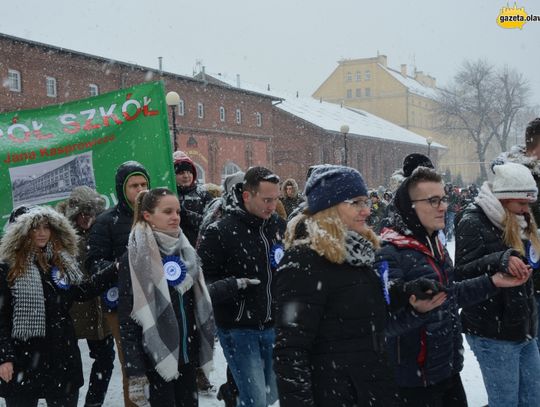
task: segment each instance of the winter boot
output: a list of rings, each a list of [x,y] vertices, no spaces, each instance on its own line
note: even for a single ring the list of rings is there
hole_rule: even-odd
[[[200,392],[210,392],[214,390],[215,390],[214,386],[210,383],[204,372],[201,368],[197,368],[196,371],[196,377],[197,387]]]
[[[223,401],[224,401],[225,405],[225,407],[236,407],[237,405],[237,396],[235,392],[231,390],[231,389],[228,383],[223,383],[219,388],[219,390],[216,396],[218,400]]]

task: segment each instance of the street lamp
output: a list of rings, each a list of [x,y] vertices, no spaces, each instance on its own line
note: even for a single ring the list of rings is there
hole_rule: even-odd
[[[433,144],[433,139],[432,137],[428,137],[426,138],[426,142],[428,146],[427,154],[429,158],[430,157],[431,147],[432,142]]]
[[[174,91],[173,91],[166,93],[166,101],[167,105],[171,108],[172,114],[172,119],[174,143],[174,151],[178,151],[177,142],[177,138],[176,115],[175,111],[180,102],[180,97],[178,93]]]
[[[344,139],[344,157],[342,161],[342,164],[346,166],[348,165],[348,156],[347,139],[347,135],[349,131],[349,126],[347,125],[343,125],[340,127],[340,131],[343,135]]]

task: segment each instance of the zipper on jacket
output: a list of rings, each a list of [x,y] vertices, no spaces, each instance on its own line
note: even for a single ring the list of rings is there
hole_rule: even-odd
[[[235,319],[236,322],[239,322],[243,314],[243,313],[245,306],[245,300],[242,300],[240,304],[240,306],[238,314],[236,318]]]
[[[183,298],[182,294],[179,293],[179,304],[180,312],[182,320],[183,333],[182,342],[182,351],[185,364],[189,363],[189,360],[187,352],[187,328],[186,317],[184,307]]]
[[[270,244],[267,239],[264,233],[263,229],[267,222],[264,220],[259,229],[260,235],[262,239],[265,246],[266,258],[266,266],[268,278],[266,286],[267,301],[266,308],[266,316],[264,321],[265,323],[269,321],[271,317],[271,291],[272,275],[270,261]]]

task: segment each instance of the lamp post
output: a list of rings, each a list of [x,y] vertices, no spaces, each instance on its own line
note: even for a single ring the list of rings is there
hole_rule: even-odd
[[[348,156],[347,139],[347,135],[349,131],[349,126],[347,125],[343,125],[340,127],[340,131],[343,135],[344,139],[344,156],[342,160],[342,164],[346,166],[348,165]]]
[[[432,142],[433,144],[433,139],[432,137],[428,137],[426,138],[426,142],[428,146],[427,154],[429,158],[430,157],[431,147]]]
[[[174,91],[166,93],[166,101],[167,105],[171,108],[172,114],[173,137],[174,145],[174,151],[178,151],[177,141],[177,137],[176,116],[176,106],[178,106],[180,102],[180,97],[178,93]]]

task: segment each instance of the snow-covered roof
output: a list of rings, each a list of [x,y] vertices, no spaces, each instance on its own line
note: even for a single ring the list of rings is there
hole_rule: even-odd
[[[311,97],[297,97],[291,94],[266,88],[240,81],[240,87],[250,91],[274,96],[283,99],[276,107],[328,131],[335,132],[340,132],[341,126],[348,125],[350,137],[355,135],[370,138],[381,139],[404,143],[420,145],[427,148],[426,138],[393,123],[362,110],[346,107],[318,100]],[[209,75],[232,87],[237,87],[237,79],[229,78],[225,75],[220,74],[214,75]],[[430,148],[447,148],[443,145],[433,142]]]
[[[422,84],[415,79],[409,76],[404,77],[401,73],[396,71],[381,64],[378,64],[380,68],[389,73],[393,77],[409,89],[410,92],[424,97],[432,99],[436,99],[437,93],[437,89],[426,86]]]

